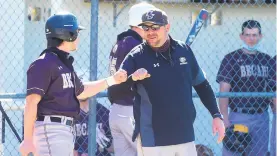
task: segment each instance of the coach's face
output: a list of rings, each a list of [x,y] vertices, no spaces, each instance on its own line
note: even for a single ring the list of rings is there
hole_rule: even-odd
[[[258,28],[254,28],[250,29],[249,28],[245,28],[243,32],[240,36],[241,40],[243,40],[245,44],[246,44],[251,47],[255,46],[261,39],[262,38],[262,34],[259,33],[259,29]]]
[[[170,26],[169,24],[162,26],[156,24],[146,23],[142,26],[142,27],[144,31],[144,37],[148,44],[153,47],[161,47],[166,41],[168,37],[168,33],[170,28]]]

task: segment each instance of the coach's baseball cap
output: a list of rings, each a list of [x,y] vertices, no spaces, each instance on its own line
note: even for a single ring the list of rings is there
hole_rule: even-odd
[[[141,23],[137,26],[141,26],[147,23],[155,24],[158,25],[163,26],[168,24],[168,19],[167,14],[163,11],[159,9],[153,9],[149,11],[144,14],[143,13],[142,19],[142,23]]]

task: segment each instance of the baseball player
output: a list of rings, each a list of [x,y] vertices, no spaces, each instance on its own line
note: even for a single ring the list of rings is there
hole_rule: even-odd
[[[114,143],[115,156],[136,156],[137,151],[136,148],[136,143],[132,141],[132,135],[134,127],[133,110],[133,102],[134,94],[129,86],[125,87],[120,85],[115,85],[115,86],[108,88],[108,95],[109,99],[112,104],[110,117],[109,119],[112,135],[113,135]],[[156,8],[154,6],[145,2],[141,2],[132,6],[129,11],[129,23],[130,29],[121,33],[117,36],[117,40],[111,51],[110,56],[110,72],[112,76],[118,69],[120,65],[125,57],[134,47],[143,42],[143,37],[144,31],[137,25],[141,23],[141,18],[143,14],[152,8]],[[121,93],[124,96],[120,96]]]
[[[99,103],[98,102],[96,106],[97,110],[97,114],[96,118],[97,122],[96,130],[97,140],[97,149],[96,156],[111,156],[110,153],[113,153],[112,138],[109,126],[108,118],[109,116],[109,110],[101,104]],[[88,116],[89,106],[89,101],[90,100],[86,99],[84,100],[80,100],[80,102],[81,110],[78,118],[77,119],[75,126],[76,138],[74,150],[75,150],[74,155],[75,156],[88,156],[88,120],[89,114]]]
[[[24,113],[24,140],[20,146],[20,151],[23,156],[27,156],[30,152],[37,156],[72,156],[73,154],[74,143],[73,128],[73,119],[79,114],[80,106],[78,99],[85,99],[92,96],[114,84],[118,84],[126,80],[126,71],[119,71],[112,76],[105,79],[92,82],[82,83],[76,74],[72,65],[73,61],[73,57],[69,55],[71,52],[76,50],[79,40],[79,30],[85,29],[78,24],[76,16],[68,12],[61,12],[52,16],[46,21],[45,32],[47,40],[47,48],[41,53],[40,57],[31,64],[27,72],[27,92],[26,103]]]
[[[222,61],[217,76],[217,81],[220,85],[220,92],[266,92],[266,85],[268,80],[270,65],[270,56],[258,50],[260,42],[262,38],[262,31],[260,23],[254,20],[247,20],[242,25],[242,30],[240,37],[243,42],[243,47],[226,55]],[[233,97],[231,98],[220,98],[219,100],[221,113],[223,114],[225,127],[228,127],[234,124],[241,124],[247,126],[252,140],[244,152],[247,156],[266,155],[268,150],[269,136],[269,120],[268,107],[271,102],[270,98],[256,97]],[[239,155],[242,153],[233,153],[223,147],[223,156],[234,155]],[[228,114],[228,107],[230,108],[230,112]]]
[[[135,93],[134,108],[135,128],[133,136],[134,141],[137,137],[138,145],[138,156],[195,156],[197,155],[194,141],[195,139],[193,125],[196,116],[196,112],[192,98],[192,87],[194,87],[201,99],[201,100],[210,113],[213,118],[213,132],[219,132],[218,142],[221,142],[224,137],[224,125],[216,101],[213,91],[202,70],[199,66],[195,57],[190,47],[183,42],[173,39],[169,35],[170,25],[166,13],[159,9],[153,9],[142,15],[142,23],[139,24],[144,30],[146,41],[133,49],[126,57],[121,65],[121,69],[126,70],[129,76],[128,80],[122,85],[131,85]]]

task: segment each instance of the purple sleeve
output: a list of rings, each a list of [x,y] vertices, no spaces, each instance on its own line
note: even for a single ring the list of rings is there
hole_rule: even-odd
[[[140,42],[132,37],[130,36],[122,40],[118,41],[116,45],[115,44],[111,52],[110,57],[110,71],[111,75],[115,73],[119,68],[124,59],[129,52],[136,46],[140,44]]]
[[[46,93],[51,81],[52,74],[51,71],[51,65],[50,63],[43,59],[38,59],[30,65],[29,69],[27,71],[27,95],[34,94],[38,94],[42,96]]]
[[[227,55],[222,61],[218,72],[217,75],[216,81],[219,83],[221,82],[225,82],[231,84],[231,82],[233,78],[232,74],[233,72],[232,64],[229,62],[231,61],[228,56],[230,55]]]
[[[74,71],[75,82],[76,92],[76,96],[79,96],[84,90],[84,86],[81,80],[80,78],[79,80],[79,78],[75,72]]]

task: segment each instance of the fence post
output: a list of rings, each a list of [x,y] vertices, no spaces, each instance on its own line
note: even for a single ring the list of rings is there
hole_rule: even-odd
[[[97,67],[98,47],[98,3],[99,5],[98,0],[91,0],[91,19],[90,30],[91,34],[90,39],[90,81],[96,80],[97,78]],[[89,113],[89,126],[88,133],[89,131],[88,147],[89,145],[88,153],[90,156],[94,156],[95,155],[96,147],[96,96],[95,96],[90,100],[89,105],[90,110]]]

